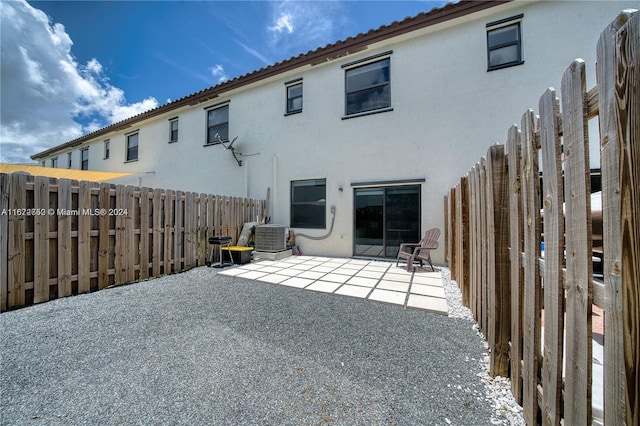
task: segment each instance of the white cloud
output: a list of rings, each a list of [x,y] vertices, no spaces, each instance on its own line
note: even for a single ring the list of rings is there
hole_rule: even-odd
[[[273,63],[273,61],[257,50],[236,39],[233,40],[239,45],[248,53],[261,61],[265,65],[269,65]]]
[[[71,50],[73,43],[62,24],[50,22],[46,14],[23,1],[2,2],[0,9],[0,24],[3,29],[1,44],[2,58],[0,73],[1,92],[0,161],[19,162],[30,162],[29,156],[110,124],[159,106],[158,102],[151,97],[137,103],[127,104],[124,92],[110,83],[100,62],[94,58],[84,64],[79,64],[72,55]]]
[[[221,83],[227,81],[229,78],[222,65],[220,64],[216,64],[216,65],[210,68],[210,71],[213,76],[217,81],[217,83]]]
[[[282,14],[276,21],[275,25],[267,28],[268,30],[273,31],[280,33],[286,30],[286,32],[290,34],[294,32],[294,27],[292,21],[293,18],[291,14]]]

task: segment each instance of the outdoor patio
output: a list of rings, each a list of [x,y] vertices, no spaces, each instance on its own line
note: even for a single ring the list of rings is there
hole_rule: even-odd
[[[395,262],[357,259],[304,256],[293,256],[279,261],[261,260],[252,263],[221,270],[219,274],[255,280],[261,282],[299,288],[309,290],[394,304],[446,315],[448,311],[441,274],[438,270],[431,272],[429,268],[416,268],[414,272],[406,272],[406,264],[402,263],[396,268]]]

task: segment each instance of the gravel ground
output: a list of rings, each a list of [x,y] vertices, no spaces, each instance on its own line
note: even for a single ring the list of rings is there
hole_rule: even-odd
[[[231,425],[449,425],[522,424],[503,394],[505,381],[488,379],[486,349],[465,308],[455,304],[457,286],[448,279],[448,270],[443,270],[451,317],[353,298],[329,295],[217,275],[212,268],[197,268],[185,273],[54,301],[0,315],[0,423],[4,425],[40,424]]]

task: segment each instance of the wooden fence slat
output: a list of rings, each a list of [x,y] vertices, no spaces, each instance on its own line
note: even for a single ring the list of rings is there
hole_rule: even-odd
[[[200,203],[199,201],[198,223],[197,234],[197,245],[198,254],[197,258],[199,267],[205,265],[207,248],[208,241],[207,240],[207,221],[208,203],[208,199],[207,194],[201,193],[199,196]]]
[[[469,188],[469,206],[470,210],[469,229],[469,281],[464,289],[461,289],[462,295],[462,301],[464,305],[475,310],[475,301],[477,282],[478,278],[477,269],[478,262],[477,257],[479,253],[477,247],[477,233],[478,229],[477,218],[478,218],[477,211],[477,183],[476,168],[474,167],[468,172]]]
[[[490,340],[488,341],[490,350],[490,374],[493,378],[498,375],[507,377],[509,368],[509,347],[511,310],[510,306],[509,257],[508,246],[509,242],[508,179],[507,160],[505,156],[503,145],[494,145],[487,151],[487,203],[489,207],[487,224],[488,228],[489,284],[490,291],[488,295],[488,324]]]
[[[482,227],[481,221],[480,188],[480,163],[476,163],[470,174],[472,181],[474,209],[474,219],[473,224],[474,228],[472,236],[471,246],[474,252],[471,257],[474,278],[472,281],[470,289],[471,293],[470,300],[470,307],[474,315],[474,317],[479,323],[481,312],[481,302],[482,290],[481,292],[482,281],[481,277],[482,269],[481,227]]]
[[[90,238],[91,224],[91,214],[86,214],[91,208],[91,187],[90,182],[84,181],[80,181],[78,191],[78,236],[77,240],[78,248],[78,294],[90,292],[91,254],[91,242]]]
[[[109,286],[109,263],[112,250],[110,240],[110,221],[109,210],[111,203],[111,185],[107,183],[100,183],[99,190],[98,200],[101,213],[98,219],[98,227],[99,231],[98,242],[98,289],[103,289]]]
[[[480,161],[479,176],[479,184],[478,189],[480,213],[479,218],[480,238],[479,242],[480,258],[480,286],[478,294],[478,303],[479,321],[480,329],[486,337],[488,333],[487,320],[487,268],[487,218],[486,181],[486,158],[482,157]]]
[[[126,223],[125,227],[127,239],[127,247],[129,254],[127,261],[128,261],[127,274],[127,282],[132,282],[136,281],[135,266],[139,266],[139,261],[140,257],[139,248],[135,240],[135,230],[136,232],[134,216],[139,213],[138,204],[134,195],[136,187],[130,186],[126,186],[126,202],[124,214]]]
[[[603,244],[603,273],[605,284],[604,322],[605,326],[604,341],[604,357],[606,362],[603,368],[604,380],[604,423],[613,426],[621,426],[625,424],[626,402],[622,305],[621,259],[622,255],[620,221],[619,144],[616,127],[617,120],[615,87],[616,81],[614,62],[615,34],[623,24],[628,21],[629,14],[623,12],[603,31],[598,41],[597,52],[596,74],[598,86],[601,176],[602,182]]]
[[[544,285],[544,338],[542,382],[544,391],[542,408],[543,424],[548,425],[559,425],[562,417],[561,409],[564,323],[563,255],[564,239],[564,219],[563,204],[560,129],[558,125],[559,117],[559,102],[553,89],[548,89],[539,100],[540,117],[540,138],[542,157],[542,168],[544,172],[542,193],[544,198],[543,206],[544,212],[544,256],[545,264],[543,281]]]
[[[126,272],[128,265],[127,247],[126,228],[126,220],[124,215],[116,215],[115,221],[116,225],[115,243],[116,253],[116,259],[115,284],[122,284],[126,283]],[[116,210],[124,209],[126,205],[125,185],[117,185],[116,190]]]
[[[523,358],[524,362],[523,379],[523,406],[525,422],[530,425],[537,425],[538,413],[537,391],[540,354],[540,328],[541,324],[540,309],[541,294],[538,261],[540,254],[539,238],[540,232],[540,217],[538,155],[536,150],[535,129],[535,119],[533,110],[527,110],[522,119],[522,180],[524,227],[524,249],[525,257],[523,262],[524,274],[523,315]]]
[[[72,247],[71,224],[72,216],[69,214],[57,214],[58,226],[57,248],[58,252],[58,297],[66,297],[72,295],[72,284],[71,280],[72,272]],[[58,211],[72,211],[72,191],[71,180],[61,178],[58,182]]]
[[[626,394],[627,406],[626,419],[628,425],[640,424],[640,188],[640,88],[638,83],[640,79],[640,13],[636,12],[616,34],[615,64],[616,78],[617,137],[620,145],[620,156],[619,161],[621,198],[620,196],[622,260],[622,275],[624,351],[626,382]]]
[[[511,307],[511,338],[510,357],[511,379],[511,391],[516,401],[522,405],[522,374],[521,370],[522,350],[522,302],[524,277],[520,253],[523,251],[523,211],[520,180],[521,172],[521,154],[520,131],[514,124],[509,130],[506,145],[509,176],[509,215],[510,261]]]
[[[139,251],[140,253],[140,280],[143,280],[149,277],[149,272],[150,258],[150,245],[149,224],[153,225],[153,221],[149,219],[152,214],[150,206],[150,195],[153,191],[149,188],[144,187],[140,189],[140,239],[139,243],[140,247]]]
[[[3,212],[0,216],[0,312],[7,311],[8,293],[9,288],[8,279],[8,248],[9,226],[9,194],[11,175],[2,173],[0,176],[0,212]]]
[[[154,189],[152,196],[152,256],[151,260],[152,266],[152,276],[156,277],[160,276],[161,264],[164,260],[161,256],[164,242],[163,236],[166,242],[167,235],[171,232],[164,225],[162,221],[163,209],[166,215],[167,209],[166,202],[164,205],[162,199],[163,191],[160,189]]]
[[[457,253],[458,231],[459,225],[457,222],[457,208],[456,204],[457,200],[456,189],[457,188],[453,187],[450,190],[450,194],[449,198],[450,202],[450,206],[451,215],[450,220],[452,225],[451,228],[451,232],[450,267],[450,272],[452,279],[457,280]]]
[[[591,396],[592,342],[591,322],[592,292],[591,286],[592,268],[590,202],[590,179],[588,133],[586,114],[586,78],[584,61],[576,59],[564,73],[561,84],[562,120],[563,124],[566,216],[572,219],[566,222],[566,320],[568,324],[566,342],[566,386],[564,410],[566,424],[591,424],[592,418]]]
[[[43,214],[38,214],[34,216],[34,282],[34,303],[41,303],[49,300],[49,286],[48,282],[49,274],[49,255],[48,234],[49,228],[48,216]],[[48,210],[49,206],[49,178],[36,175],[34,187],[34,206],[36,210]]]
[[[184,191],[176,191],[175,210],[174,235],[175,250],[174,251],[174,270],[178,272],[183,270],[183,261],[184,257],[183,253],[184,231]]]
[[[175,228],[174,224],[175,196],[175,192],[172,190],[165,191],[164,210],[164,250],[163,273],[166,274],[177,271],[174,267],[176,263],[175,258],[174,251],[174,234]]]

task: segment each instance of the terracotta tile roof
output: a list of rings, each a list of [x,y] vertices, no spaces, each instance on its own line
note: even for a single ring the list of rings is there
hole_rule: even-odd
[[[132,127],[134,124],[188,105],[195,105],[216,98],[224,93],[306,65],[315,65],[349,55],[363,50],[371,44],[477,12],[492,7],[512,1],[513,0],[462,0],[457,3],[450,3],[440,8],[435,8],[428,12],[423,12],[413,17],[408,17],[401,21],[395,21],[390,24],[327,45],[254,71],[202,90],[110,125],[70,141],[31,156],[35,160],[47,156],[52,153],[74,147],[94,138],[116,131]]]

